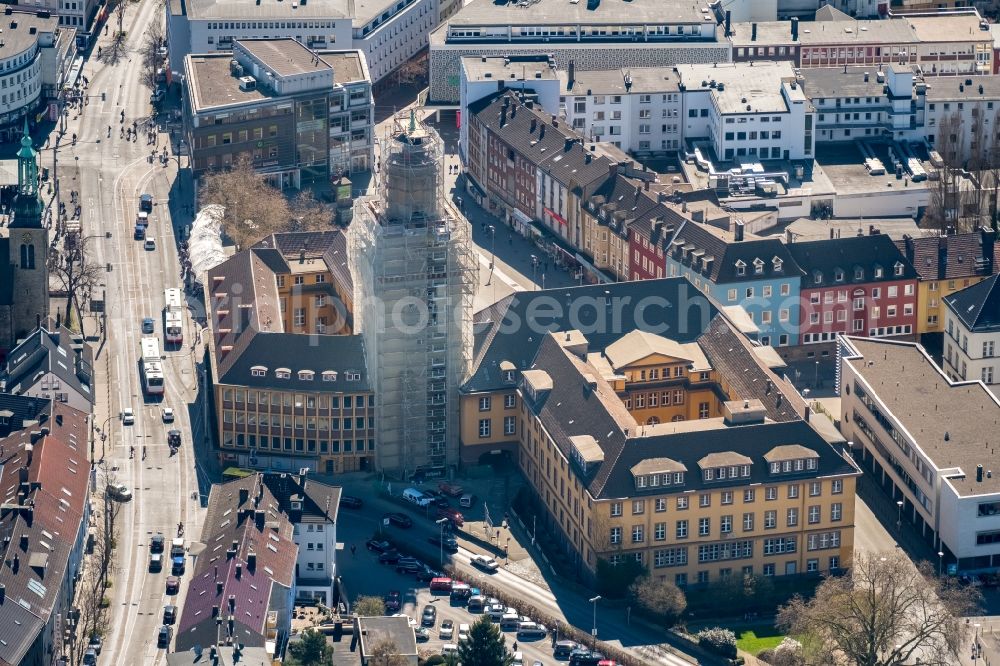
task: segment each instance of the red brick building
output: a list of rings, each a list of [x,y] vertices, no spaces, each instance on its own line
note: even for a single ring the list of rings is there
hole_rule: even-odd
[[[788,249],[805,272],[802,279],[800,317],[800,345],[832,342],[838,333],[875,337],[911,337],[917,332],[917,272],[887,235],[872,235],[789,244]]]

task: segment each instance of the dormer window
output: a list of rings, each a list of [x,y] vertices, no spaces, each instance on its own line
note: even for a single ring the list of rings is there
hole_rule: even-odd
[[[813,275],[814,283],[817,284],[821,284],[823,281],[823,276],[822,272],[818,271],[814,271]]]
[[[835,271],[835,281],[838,282],[842,282],[844,279],[845,274],[843,270],[839,268],[838,267]]]
[[[286,368],[278,368],[276,371],[276,377],[279,379],[290,379],[291,373],[290,369]]]
[[[777,257],[772,258],[772,267],[775,272],[783,272],[783,261]]]
[[[736,273],[739,277],[745,275],[746,271],[746,264],[742,260],[738,260],[735,264],[736,269]]]
[[[904,271],[904,264],[900,262],[896,262],[894,265],[894,276],[902,276]]]
[[[313,381],[315,372],[311,370],[300,370],[298,373],[299,380],[306,381]]]
[[[855,267],[854,272],[854,279],[859,281],[864,279],[864,268],[860,267]]]
[[[262,377],[266,376],[267,372],[267,368],[263,366],[253,366],[251,369],[251,377]]]
[[[813,450],[798,444],[776,446],[763,456],[768,463],[771,475],[794,473],[800,473],[805,470],[813,471],[818,468],[818,454]]]
[[[329,382],[336,381],[338,372],[334,371],[328,370],[322,372],[322,381]]]
[[[883,276],[883,268],[880,266],[876,266],[874,269],[874,277],[877,278],[882,278]]]
[[[759,275],[763,273],[764,267],[764,263],[762,259],[756,258],[753,263],[754,267],[754,273]]]

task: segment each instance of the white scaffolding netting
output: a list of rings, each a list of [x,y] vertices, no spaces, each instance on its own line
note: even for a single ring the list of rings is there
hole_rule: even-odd
[[[205,282],[208,271],[223,262],[227,258],[222,245],[221,220],[224,210],[222,206],[211,204],[200,209],[192,225],[188,243],[189,258],[193,275],[195,279],[207,288]]]

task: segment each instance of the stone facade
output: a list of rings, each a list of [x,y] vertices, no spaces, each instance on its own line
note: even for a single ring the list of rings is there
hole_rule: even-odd
[[[574,61],[576,68],[582,70],[605,70],[623,67],[668,67],[683,63],[701,63],[730,62],[731,50],[728,44],[710,43],[672,43],[641,47],[633,43],[609,44],[588,44],[582,47],[561,47],[539,44],[535,45],[505,44],[434,45],[433,36],[430,51],[430,100],[437,103],[458,103],[460,96],[461,57],[466,56],[496,56],[549,55],[560,69],[568,67],[570,60]]]

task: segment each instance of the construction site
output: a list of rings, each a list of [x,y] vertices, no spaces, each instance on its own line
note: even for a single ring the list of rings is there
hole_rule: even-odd
[[[377,194],[357,200],[349,233],[349,253],[354,281],[355,322],[365,340],[374,392],[379,398],[377,465],[385,473],[400,477],[441,475],[458,462],[459,426],[458,388],[466,380],[472,364],[472,314],[479,269],[471,245],[469,223],[445,196],[443,172],[443,142],[436,132],[411,115],[396,117],[387,136],[381,138],[382,151]]]

